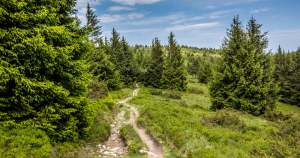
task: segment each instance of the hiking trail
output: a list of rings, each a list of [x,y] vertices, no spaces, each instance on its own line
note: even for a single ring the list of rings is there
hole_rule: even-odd
[[[149,150],[149,151],[144,150],[140,150],[140,152],[144,153],[148,153],[148,157],[151,158],[162,158],[164,153],[164,150],[162,145],[152,136],[148,134],[146,134],[145,129],[144,127],[139,128],[136,124],[136,120],[139,116],[139,113],[135,106],[134,106],[127,104],[127,101],[131,99],[131,97],[128,98],[118,103],[122,103],[126,106],[130,107],[131,109],[130,118],[128,122],[126,123],[132,125],[133,127],[137,132],[144,143],[148,146]],[[138,92],[139,88],[136,88],[133,93],[133,96],[136,96]]]

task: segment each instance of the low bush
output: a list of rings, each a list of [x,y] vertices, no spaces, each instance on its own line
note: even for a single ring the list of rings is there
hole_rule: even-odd
[[[151,88],[149,91],[150,94],[153,95],[162,95],[162,90]]]
[[[245,122],[239,118],[239,114],[232,112],[232,109],[228,108],[218,111],[214,117],[215,123],[224,127],[227,127],[240,130],[244,132],[246,132],[247,128],[247,126]]]
[[[204,109],[203,107],[197,104],[193,104],[189,107],[191,108]]]
[[[187,81],[190,83],[197,83],[195,81],[191,80]]]
[[[172,90],[171,90],[168,92],[163,94],[163,96],[164,96],[171,99],[181,99],[181,93],[176,89]]]
[[[270,121],[276,122],[279,121],[284,121],[290,119],[292,116],[292,114],[284,114],[280,111],[272,110],[269,108],[265,111],[265,115],[264,113],[263,117]]]
[[[178,104],[179,106],[187,108],[189,107],[189,103],[188,105],[185,101],[180,101]]]
[[[188,88],[189,93],[203,94],[204,92],[204,91],[196,87],[190,87],[192,88]]]
[[[49,157],[52,153],[51,147],[50,140],[46,133],[43,131],[32,127],[29,127],[25,128],[16,128],[12,129],[6,128],[1,128],[0,131],[0,157],[10,158],[21,157]]]
[[[94,79],[89,83],[88,88],[89,89],[90,89],[87,95],[87,98],[92,99],[96,99],[106,97],[108,94],[108,90],[109,92],[107,85],[104,81],[100,81],[100,83],[96,78]]]

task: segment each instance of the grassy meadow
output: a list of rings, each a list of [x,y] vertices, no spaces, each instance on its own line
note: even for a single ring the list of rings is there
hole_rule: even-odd
[[[136,106],[141,115],[136,122],[140,126],[145,126],[147,132],[151,134],[157,139],[163,143],[166,149],[166,157],[250,157],[294,157],[297,150],[298,144],[294,143],[298,141],[298,138],[289,138],[294,136],[293,129],[296,125],[291,127],[287,124],[289,119],[298,118],[299,114],[299,108],[287,104],[279,103],[277,109],[277,113],[269,112],[262,116],[258,117],[239,111],[231,109],[220,110],[215,112],[209,110],[210,104],[209,94],[207,85],[197,83],[195,79],[189,76],[188,81],[188,88],[195,87],[202,90],[204,94],[198,94],[186,92],[181,92],[181,99],[177,99],[167,98],[164,94],[169,92],[166,90],[162,90],[162,95],[150,95],[151,88],[141,87],[138,96],[134,97],[130,102]],[[174,150],[175,147],[179,150]],[[276,119],[270,119],[271,117]]]

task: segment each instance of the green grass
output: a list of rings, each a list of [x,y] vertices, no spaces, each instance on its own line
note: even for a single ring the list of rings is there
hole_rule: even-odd
[[[175,103],[181,100],[170,99],[168,103],[165,98],[162,96],[151,95],[148,88],[141,88],[137,96],[132,99],[130,103],[135,104],[141,115],[138,119],[137,122],[139,126],[146,126],[146,132],[151,134],[157,139],[163,142],[164,146],[170,148],[170,143],[167,138],[169,138],[178,148],[181,156],[196,157],[263,157],[267,155],[272,156],[272,154],[277,155],[274,157],[287,157],[291,154],[295,154],[298,145],[292,145],[293,140],[285,133],[280,132],[280,124],[266,120],[263,116],[256,117],[246,113],[234,110],[229,110],[230,114],[238,116],[241,121],[245,122],[247,130],[243,131],[239,129],[235,129],[225,126],[221,126],[214,123],[204,123],[203,118],[215,117],[219,113],[207,110],[210,106],[208,87],[197,83],[189,83],[187,87],[197,87],[203,90],[205,94],[197,94],[185,92],[182,92],[181,101],[184,101],[189,104],[197,104],[205,108],[204,109],[184,108]],[[283,104],[276,109],[287,114],[294,110],[294,106]],[[171,152],[167,151],[166,155],[170,155],[177,151]],[[190,77],[189,75],[189,80],[197,80]],[[163,90],[164,94],[168,90]],[[300,109],[296,108],[299,113]],[[278,135],[282,135],[279,139]],[[274,150],[276,147],[276,153]]]
[[[124,139],[126,146],[129,146],[129,157],[133,158],[146,157],[146,155],[139,152],[139,150],[143,150],[142,149],[147,147],[143,142],[136,131],[134,129],[131,125],[125,125],[121,128],[120,129],[120,134],[123,139]]]

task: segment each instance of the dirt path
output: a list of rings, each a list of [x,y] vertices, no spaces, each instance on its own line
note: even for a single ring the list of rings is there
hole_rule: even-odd
[[[154,138],[150,135],[146,134],[145,129],[146,128],[138,128],[135,122],[136,122],[137,117],[139,117],[139,113],[135,106],[129,105],[125,102],[132,98],[128,98],[123,101],[122,101],[118,103],[123,103],[131,108],[131,112],[129,121],[126,123],[132,125],[135,130],[136,130],[143,141],[148,147],[149,149],[149,151],[141,150],[140,152],[148,153],[148,157],[153,158],[162,158],[163,156],[164,150],[162,145]],[[139,88],[138,88],[133,92],[133,96],[137,95]]]

